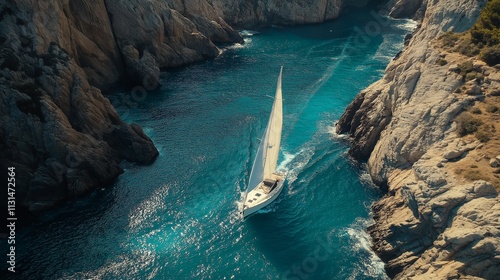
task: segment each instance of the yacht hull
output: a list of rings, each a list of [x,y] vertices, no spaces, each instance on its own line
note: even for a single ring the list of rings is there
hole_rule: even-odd
[[[279,195],[281,192],[283,188],[284,183],[285,179],[283,179],[278,182],[276,187],[264,198],[258,203],[253,205],[249,205],[245,204],[244,207],[243,214],[244,218],[248,217],[256,212],[272,203]],[[248,194],[252,196],[252,192],[258,191],[256,190],[253,191]]]

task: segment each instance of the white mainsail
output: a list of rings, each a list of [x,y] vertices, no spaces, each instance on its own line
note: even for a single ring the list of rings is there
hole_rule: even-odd
[[[247,189],[247,193],[255,188],[266,178],[276,171],[277,162],[279,154],[281,136],[283,119],[282,92],[281,86],[282,70],[283,67],[281,67],[278,79],[276,92],[271,113],[266,130],[263,136],[254,161]]]

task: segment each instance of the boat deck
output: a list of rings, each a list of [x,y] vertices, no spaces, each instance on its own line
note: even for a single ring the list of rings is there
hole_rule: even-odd
[[[253,207],[260,204],[269,199],[272,195],[273,190],[277,188],[279,184],[283,184],[284,176],[279,174],[273,173],[271,177],[260,183],[258,187],[248,193],[244,205],[249,208]],[[274,185],[265,184],[267,180],[271,180],[276,181]]]

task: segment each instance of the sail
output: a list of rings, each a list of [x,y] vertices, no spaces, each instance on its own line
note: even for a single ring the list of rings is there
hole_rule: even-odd
[[[271,113],[266,130],[263,136],[254,161],[248,185],[247,192],[249,192],[259,185],[263,180],[273,173],[276,169],[280,146],[283,119],[282,116],[283,112],[282,103],[282,91],[281,87],[282,69],[281,66],[280,74],[278,78],[277,87],[273,105]]]

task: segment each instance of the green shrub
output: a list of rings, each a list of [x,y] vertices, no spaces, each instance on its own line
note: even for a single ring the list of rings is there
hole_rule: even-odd
[[[483,74],[477,72],[477,71],[473,71],[468,73],[465,75],[465,80],[468,81],[472,80],[477,79],[480,81],[482,81],[484,78]]]
[[[466,61],[458,65],[459,71],[459,73],[465,77],[467,74],[473,71],[475,71],[473,65],[472,61]]]
[[[500,64],[500,44],[496,46],[488,47],[484,49],[480,52],[480,58],[490,66],[497,65],[495,64]]]
[[[456,43],[459,39],[459,35],[450,31],[448,31],[441,35],[439,39],[441,40],[443,48],[444,47],[454,47]]]
[[[457,119],[458,129],[458,133],[460,136],[464,136],[476,132],[478,129],[483,123],[482,121],[473,117],[470,113],[464,112]]]
[[[458,43],[454,50],[457,51],[462,54],[470,57],[478,55],[480,52],[480,48],[476,44],[472,42],[470,38],[464,38],[463,40]]]
[[[475,43],[481,43],[485,45],[492,46],[500,43],[500,0],[490,0],[482,11],[480,16],[476,24],[472,27],[470,32],[473,39]]]

